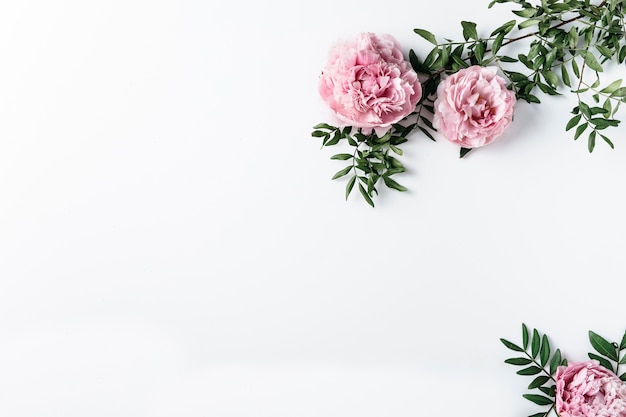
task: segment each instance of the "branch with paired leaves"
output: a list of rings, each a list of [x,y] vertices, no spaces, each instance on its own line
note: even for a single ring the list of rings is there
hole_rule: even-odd
[[[508,358],[503,362],[522,368],[515,373],[524,376],[534,376],[527,388],[530,391],[522,396],[537,405],[547,408],[528,417],[546,417],[554,410],[556,383],[554,376],[559,366],[568,366],[568,361],[563,357],[560,349],[552,350],[548,336],[541,333],[536,329],[529,329],[527,325],[522,322],[522,341],[521,346],[503,338],[500,339],[504,346],[515,352],[523,354]],[[620,365],[626,365],[626,331],[623,336],[620,343],[611,342],[593,331],[588,331],[589,341],[595,352],[588,352],[589,359],[597,360],[603,367],[618,375],[622,381],[626,381],[626,371],[620,375]]]

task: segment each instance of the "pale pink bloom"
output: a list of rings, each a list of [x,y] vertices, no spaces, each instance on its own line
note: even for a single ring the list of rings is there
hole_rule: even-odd
[[[570,364],[566,367],[559,367],[555,375],[556,383],[556,411],[560,417],[626,417],[626,385],[613,373],[600,365],[598,361],[591,360],[584,362]]]
[[[319,92],[339,120],[340,125],[364,128],[387,128],[412,113],[422,95],[422,89],[416,73],[404,58],[401,48],[395,39],[387,34],[379,35],[371,33],[361,33],[351,40],[338,42],[331,48],[327,64],[322,72],[319,82]]]
[[[434,104],[435,111],[433,119],[433,126],[448,139],[464,148],[473,148],[482,146],[490,143],[503,133],[511,122],[516,102],[515,94],[506,88],[504,79],[498,75],[495,67],[472,66],[461,70],[442,80],[437,89],[437,97]]]

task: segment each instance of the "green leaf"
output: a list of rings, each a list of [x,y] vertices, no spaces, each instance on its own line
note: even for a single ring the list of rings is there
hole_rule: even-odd
[[[347,200],[354,186],[357,176],[355,175],[351,177],[346,185],[345,194],[345,196],[346,200]]]
[[[570,79],[569,74],[565,65],[561,65],[561,75],[563,82],[566,86],[571,87],[571,83]]]
[[[531,344],[531,348],[532,358],[536,358],[539,352],[541,340],[541,338],[537,330],[533,328]]]
[[[623,381],[626,381],[626,372],[622,374],[618,377]]]
[[[417,28],[413,30],[415,31],[414,32],[429,42],[435,45],[438,45],[437,41],[434,35],[430,32],[426,30]]]
[[[620,343],[620,350],[626,349],[626,330],[625,332]]]
[[[556,350],[550,362],[550,375],[554,375],[561,361],[561,353],[559,349],[556,349]]]
[[[336,173],[334,175],[331,179],[334,180],[342,177],[348,174],[353,167],[354,166],[350,165],[342,169]]]
[[[475,40],[479,39],[476,27],[476,23],[467,21],[461,21],[461,24],[463,28],[463,36],[465,40],[471,39]]]
[[[531,17],[535,15],[537,11],[533,8],[525,8],[525,9],[517,11],[513,11],[511,12],[523,18],[527,18]]]
[[[566,126],[566,131],[568,131],[578,124],[582,116],[582,114],[578,114],[570,119]]]
[[[577,128],[574,136],[574,140],[577,140],[583,132],[587,129],[588,125],[588,123],[584,123],[580,125]]]
[[[361,183],[359,183],[359,190],[362,196],[365,200],[370,206],[374,207],[374,204],[371,198]]]
[[[519,352],[524,352],[524,349],[505,339],[501,338],[500,339],[500,340],[505,346],[511,350]]]
[[[500,50],[505,34],[501,33],[496,36],[496,37],[492,44],[491,52],[495,55]]]
[[[505,360],[504,362],[508,364],[519,366],[524,366],[529,364],[533,362],[530,359],[521,357],[517,357],[515,358],[510,358]]]
[[[589,135],[588,138],[588,150],[590,153],[594,151],[595,145],[596,131],[594,130],[592,130]]]
[[[611,94],[611,97],[615,97],[619,98],[626,97],[626,87],[623,87],[619,88]]]
[[[473,148],[467,148],[461,147],[460,150],[460,154],[459,158],[463,158],[464,157],[470,152],[471,152]]]
[[[352,154],[344,153],[339,153],[341,154],[336,154],[330,157],[331,160],[346,160],[352,158],[353,156]]]
[[[528,328],[523,322],[522,325],[522,335],[523,347],[525,351],[528,347],[529,337],[529,333]]]
[[[603,357],[595,354],[593,353],[588,353],[588,357],[591,359],[597,360],[602,366],[611,371],[614,372],[613,366],[610,361]]]
[[[545,384],[550,378],[547,376],[538,376],[528,385],[528,389],[534,389],[539,387]]]
[[[610,94],[614,92],[620,87],[622,83],[622,79],[619,79],[614,81],[606,87],[599,92],[604,93]]]
[[[542,337],[542,339],[540,351],[540,361],[541,365],[545,367],[545,366],[548,362],[550,355],[551,351],[549,341],[545,333]]]
[[[322,130],[316,130],[311,133],[311,135],[314,137],[329,137],[329,133],[321,131]]]
[[[603,72],[603,69],[593,54],[587,51],[584,55],[584,59],[587,66],[595,71],[599,72]]]
[[[541,372],[542,370],[542,368],[535,366],[531,366],[527,368],[525,368],[516,372],[519,375],[535,375]]]
[[[610,149],[614,149],[614,145],[610,139],[606,136],[602,134],[600,134],[601,138],[612,148]]]
[[[606,357],[617,362],[618,360],[616,349],[614,345],[599,335],[592,331],[589,331],[589,340],[592,346],[597,352]]]
[[[407,188],[401,185],[391,178],[387,176],[383,176],[383,180],[386,186],[390,188],[394,189],[398,191],[403,192],[407,191]]]
[[[542,73],[545,79],[551,86],[556,88],[558,85],[558,77],[556,74],[549,70],[544,70]]]
[[[541,19],[529,19],[527,20],[522,22],[517,26],[521,29],[523,29],[539,24],[537,23],[541,22]]]
[[[536,404],[541,406],[550,405],[554,403],[555,402],[551,399],[540,395],[532,394],[524,394],[523,397],[532,402]]]
[[[313,129],[317,129],[336,130],[337,128],[326,123],[321,123],[314,126]]]
[[[517,20],[510,20],[497,28],[492,32],[490,36],[494,36],[498,34],[502,34],[503,36],[510,32],[515,26],[517,22],[515,21]]]

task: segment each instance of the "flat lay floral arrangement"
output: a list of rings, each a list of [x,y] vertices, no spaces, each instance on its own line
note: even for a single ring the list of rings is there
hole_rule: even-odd
[[[403,145],[415,132],[435,141],[438,134],[459,146],[459,157],[499,139],[513,121],[516,107],[521,102],[539,105],[541,96],[572,94],[576,102],[565,128],[574,139],[585,138],[590,153],[599,141],[613,148],[612,135],[620,124],[620,104],[626,101],[626,88],[621,79],[605,79],[604,72],[610,67],[626,68],[626,0],[542,0],[536,4],[523,0],[492,0],[488,9],[498,3],[514,3],[514,18],[494,28],[483,28],[470,21],[460,21],[461,41],[442,38],[426,29],[413,29],[420,40],[432,44],[429,52],[422,57],[411,48],[406,55],[399,43],[389,34],[361,33],[351,39],[339,41],[330,48],[328,60],[319,77],[319,94],[330,110],[331,121],[314,126],[311,136],[321,139],[323,148],[341,144],[346,150],[330,157],[345,164],[331,179],[344,179],[346,200],[356,187],[365,201],[372,207],[380,185],[400,191],[408,190],[393,177],[408,170],[401,161]],[[514,47],[518,53],[506,53]]]
[[[619,366],[626,365],[626,331],[619,342],[611,342],[593,331],[588,332],[589,341],[594,351],[588,353],[588,359],[575,362],[568,361],[560,349],[553,349],[547,336],[522,324],[522,344],[515,344],[502,337],[501,342],[509,349],[515,352],[515,356],[505,360],[506,363],[520,368],[516,374],[533,378],[527,388],[529,392],[522,396],[542,408],[530,417],[546,417],[554,411],[557,417],[626,417],[626,371]]]

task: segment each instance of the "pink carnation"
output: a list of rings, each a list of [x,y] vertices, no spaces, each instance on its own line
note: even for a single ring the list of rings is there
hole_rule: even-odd
[[[496,74],[496,69],[491,67],[472,66],[461,70],[440,81],[437,91],[437,97],[434,104],[435,111],[433,121],[433,126],[449,140],[465,148],[479,147],[490,143],[503,133],[506,128],[511,122],[516,101],[515,94],[506,88],[504,79]]]
[[[378,35],[370,33],[362,33],[351,40],[337,43],[330,51],[328,62],[319,80],[319,92],[343,125],[364,128],[387,128],[410,114],[415,108],[422,95],[422,90],[416,73],[404,58],[402,51],[395,39],[389,35]]]
[[[556,383],[556,411],[560,417],[626,417],[626,386],[617,376],[607,369],[599,365],[598,361],[593,360],[584,362],[571,364],[566,367],[559,367],[555,375]]]

